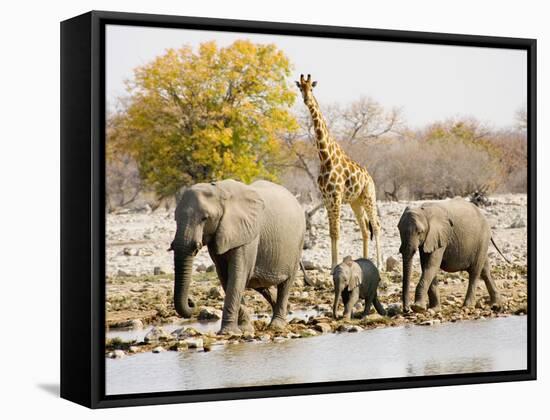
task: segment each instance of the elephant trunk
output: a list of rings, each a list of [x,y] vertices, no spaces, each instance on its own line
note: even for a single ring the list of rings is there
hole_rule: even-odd
[[[409,311],[409,289],[410,281],[412,273],[412,261],[414,253],[410,255],[403,254],[403,270],[402,291],[402,295],[403,311]]]
[[[188,300],[189,287],[191,282],[192,266],[194,258],[192,254],[185,253],[181,250],[174,250],[174,306],[177,313],[184,318],[190,318],[192,313]]]

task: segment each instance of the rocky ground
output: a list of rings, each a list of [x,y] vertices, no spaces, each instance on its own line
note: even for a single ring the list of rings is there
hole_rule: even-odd
[[[491,196],[491,205],[482,209],[493,229],[495,241],[514,266],[506,264],[491,245],[489,253],[493,266],[493,276],[503,296],[504,304],[499,312],[492,311],[487,304],[487,294],[483,281],[478,283],[476,309],[461,308],[467,285],[467,275],[463,273],[439,273],[438,278],[442,300],[442,309],[440,313],[401,314],[399,308],[401,297],[401,258],[398,252],[400,243],[397,222],[406,205],[418,205],[422,202],[379,202],[379,213],[382,226],[381,245],[383,266],[381,273],[380,298],[392,316],[383,317],[373,313],[367,319],[333,320],[330,313],[333,296],[332,280],[329,273],[330,255],[330,241],[325,210],[321,210],[313,218],[312,236],[308,238],[309,246],[303,253],[303,262],[315,286],[305,285],[300,272],[292,290],[290,300],[291,319],[287,331],[275,332],[267,330],[271,310],[263,298],[255,291],[246,291],[244,301],[254,318],[256,333],[239,337],[221,337],[211,333],[202,333],[183,324],[175,331],[165,331],[160,327],[154,327],[142,342],[125,342],[116,338],[107,341],[107,352],[110,357],[120,357],[128,353],[145,351],[184,350],[191,347],[209,350],[213,346],[242,341],[278,341],[333,332],[355,332],[367,329],[408,324],[432,325],[436,323],[524,314],[527,312],[527,267],[526,194]],[[106,319],[108,328],[141,328],[145,326],[179,322],[172,305],[172,254],[166,251],[176,230],[172,212],[132,214],[109,214],[107,220],[107,308]],[[223,303],[223,292],[216,278],[208,253],[204,249],[195,260],[195,275],[192,293],[197,319],[219,320]],[[340,246],[341,256],[348,255],[359,257],[362,249],[361,236],[350,209],[346,207],[343,211]],[[411,293],[420,271],[417,260]],[[363,310],[359,303],[355,311],[359,315]],[[292,313],[303,314],[293,319]]]

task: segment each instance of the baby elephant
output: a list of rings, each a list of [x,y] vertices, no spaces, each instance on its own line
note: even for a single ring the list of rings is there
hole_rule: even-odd
[[[345,307],[343,315],[344,319],[350,319],[352,313],[352,309],[359,299],[365,299],[365,308],[363,313],[363,317],[369,316],[371,305],[373,303],[377,312],[381,315],[385,315],[386,311],[378,299],[377,292],[380,276],[377,268],[370,260],[361,258],[354,261],[351,256],[346,256],[343,261],[334,268],[333,273],[333,277],[335,292],[333,308],[333,317],[337,320],[337,313],[340,296],[341,296]]]

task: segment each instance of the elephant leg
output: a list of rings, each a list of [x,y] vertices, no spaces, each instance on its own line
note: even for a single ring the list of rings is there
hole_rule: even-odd
[[[238,325],[241,332],[246,333],[254,333],[254,327],[250,318],[248,311],[245,306],[241,304],[239,309],[238,320]]]
[[[275,309],[276,298],[270,288],[259,288],[254,290],[258,291],[262,296],[263,296],[270,305],[272,307],[272,311],[276,310]]]
[[[377,295],[375,295],[373,302],[375,308],[379,315],[384,316],[386,316],[387,313],[385,309],[379,300]]]
[[[438,285],[438,279],[434,278],[431,283],[428,289],[429,307],[431,309],[435,310],[436,312],[440,311],[441,307],[439,290]]]
[[[350,293],[349,294],[348,298],[344,303],[344,310],[343,319],[349,320],[351,318],[354,306],[357,302],[359,299],[359,287],[357,287]]]
[[[427,291],[431,285],[433,280],[437,273],[440,267],[444,250],[443,249],[439,249],[429,254],[426,254],[422,252],[420,256],[422,269],[422,273],[415,292],[415,302],[411,308],[416,312],[422,312],[426,310],[426,301],[428,297]]]
[[[238,325],[239,315],[241,311],[241,299],[245,286],[248,273],[245,267],[245,256],[242,248],[229,251],[233,254],[229,258],[229,263],[227,271],[227,277],[221,328],[219,334],[240,334],[241,332]]]
[[[341,198],[336,196],[332,196],[325,200],[325,207],[326,205],[329,221],[329,232],[331,240],[331,271],[338,264],[339,260],[338,242],[339,238],[340,226],[340,218]]]
[[[291,277],[282,283],[277,286],[277,296],[274,308],[272,320],[270,324],[270,328],[277,330],[282,330],[286,327],[287,321],[286,322],[287,315],[289,292],[294,279],[294,273]]]
[[[368,258],[368,245],[370,232],[368,226],[369,220],[365,211],[361,203],[359,202],[354,202],[351,206],[360,229],[362,235],[363,245],[363,258]]]
[[[481,277],[484,281],[488,291],[490,298],[490,303],[493,309],[500,309],[502,301],[501,296],[491,275],[491,266],[488,258],[487,258],[481,272]]]

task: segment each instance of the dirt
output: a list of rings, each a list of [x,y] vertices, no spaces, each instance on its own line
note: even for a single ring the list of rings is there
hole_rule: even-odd
[[[492,273],[503,299],[503,306],[497,310],[489,308],[487,291],[483,282],[478,282],[475,309],[462,308],[468,280],[466,273],[439,273],[437,277],[442,301],[441,312],[400,314],[401,290],[401,258],[399,254],[399,236],[396,226],[403,209],[408,205],[417,205],[421,203],[379,203],[379,212],[382,225],[381,244],[383,259],[379,292],[380,300],[393,316],[381,316],[373,312],[366,319],[332,320],[333,285],[328,266],[330,259],[330,247],[325,212],[321,210],[314,218],[313,248],[304,250],[303,259],[311,269],[306,272],[315,286],[305,285],[300,272],[290,294],[290,323],[285,331],[270,331],[267,326],[271,315],[271,309],[263,297],[254,291],[246,291],[243,300],[250,313],[255,316],[255,333],[237,337],[222,337],[211,333],[203,334],[195,330],[186,332],[185,336],[201,337],[206,351],[217,344],[245,341],[275,341],[336,332],[349,332],[408,324],[430,325],[437,323],[527,314],[527,257],[526,196],[518,194],[491,197],[492,205],[482,209],[493,229],[493,236],[503,252],[514,264],[509,266],[491,246],[489,253],[493,267]],[[172,213],[108,215],[107,239],[108,249],[106,320],[107,328],[139,328],[150,325],[158,325],[180,321],[173,308],[173,278],[171,273],[172,255],[166,251],[175,229]],[[223,309],[223,294],[214,272],[205,272],[213,264],[204,249],[194,263],[192,298],[195,304],[193,318],[204,308]],[[179,336],[152,343],[124,342],[120,340],[108,340],[106,350],[109,357],[116,357],[113,351],[119,349],[127,353],[150,351],[159,347],[181,351],[188,347]],[[348,254],[358,257],[361,249],[361,236],[349,209],[343,211],[340,247],[342,256]],[[391,272],[385,271],[385,260],[391,256],[398,261]],[[313,316],[292,319],[292,312],[315,311]],[[411,287],[411,295],[420,273],[417,260]],[[362,312],[362,304],[358,304],[353,313],[358,317]],[[341,303],[340,314],[344,311]]]

